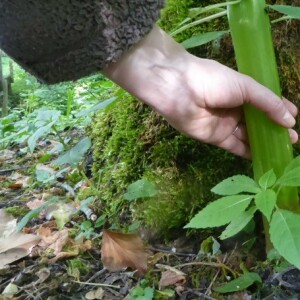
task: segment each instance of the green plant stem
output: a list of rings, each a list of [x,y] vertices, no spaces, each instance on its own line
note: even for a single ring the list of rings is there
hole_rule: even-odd
[[[53,125],[52,128],[57,135],[59,139],[59,140],[63,146],[65,151],[66,150],[68,149],[68,145],[67,145],[57,129],[55,125]]]
[[[269,18],[265,10],[266,5],[264,0],[243,0],[238,4],[228,6],[228,17],[235,51],[236,59],[239,71],[252,77],[259,82],[269,88],[278,95],[281,96],[281,91],[273,45]],[[247,129],[252,154],[254,177],[257,180],[266,172],[273,169],[278,179],[282,174],[285,167],[293,158],[292,147],[287,129],[281,127],[271,121],[260,111],[249,105],[245,105],[244,110]],[[277,205],[282,208],[296,212],[300,211],[297,188],[291,187],[283,187],[278,194]],[[264,226],[266,245],[266,250],[269,251],[272,247],[269,234],[269,225],[265,217],[263,221]]]
[[[212,15],[211,15],[207,17],[203,18],[200,19],[183,26],[180,28],[176,30],[169,34],[172,36],[174,36],[178,34],[187,29],[192,27],[212,20],[226,15],[226,10],[223,11]]]
[[[262,84],[269,88],[278,95],[281,96],[281,92],[271,33],[270,23],[269,18],[265,10],[266,5],[264,0],[243,0],[238,4],[229,6],[228,11],[228,15],[229,23],[232,35],[236,58],[239,71],[252,77]],[[257,180],[266,172],[273,168],[277,177],[281,176],[285,167],[293,158],[292,147],[287,129],[281,127],[269,120],[264,113],[249,105],[245,105],[244,109],[253,162],[254,177]],[[299,202],[296,188],[285,187],[280,190],[278,201],[278,205],[282,208],[294,211],[299,211]]]

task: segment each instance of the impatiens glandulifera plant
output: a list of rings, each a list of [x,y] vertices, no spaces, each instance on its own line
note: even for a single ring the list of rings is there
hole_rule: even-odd
[[[246,176],[238,175],[224,180],[213,188],[213,192],[223,197],[210,204],[201,211],[187,224],[185,228],[204,228],[228,225],[220,237],[224,239],[233,236],[244,228],[253,217],[256,211],[260,211],[263,215],[267,251],[273,247],[290,263],[300,268],[300,209],[297,186],[300,186],[300,157],[293,159],[292,148],[288,131],[272,122],[260,111],[249,105],[245,105],[244,110],[250,145],[252,153],[254,180]],[[265,0],[241,0],[239,3],[228,5],[227,12],[238,67],[239,71],[252,77],[262,84],[266,86],[280,96],[281,92],[271,33],[270,23]],[[285,13],[300,18],[300,9],[287,6],[274,6],[273,8],[279,11],[283,9]]]

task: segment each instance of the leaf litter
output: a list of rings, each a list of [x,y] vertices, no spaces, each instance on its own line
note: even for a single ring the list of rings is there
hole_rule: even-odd
[[[37,143],[38,150],[32,155],[17,157],[17,151],[13,149],[2,153],[0,171],[0,202],[5,209],[0,209],[0,299],[110,299],[136,299],[140,300],[163,299],[258,299],[249,292],[249,286],[256,287],[262,295],[275,295],[279,299],[286,299],[299,293],[298,279],[300,275],[299,270],[284,267],[284,262],[276,261],[277,265],[259,266],[254,263],[245,265],[248,270],[255,273],[255,281],[248,280],[251,284],[242,291],[237,287],[235,292],[228,294],[216,294],[213,288],[224,287],[224,283],[237,279],[244,272],[241,268],[249,253],[240,254],[236,249],[226,256],[220,251],[211,250],[206,253],[200,252],[200,241],[192,240],[191,247],[177,248],[171,245],[148,244],[135,233],[126,233],[99,228],[98,234],[76,238],[74,230],[87,216],[81,216],[82,212],[76,200],[76,192],[90,187],[86,179],[73,183],[67,182],[65,174],[61,177],[65,182],[47,180],[52,176],[56,176],[57,171],[49,162],[37,164],[38,160],[59,143],[54,141],[49,144],[41,141]],[[20,232],[16,231],[18,212],[12,216],[5,210],[12,211],[12,204],[25,207],[36,214],[28,221]],[[36,165],[35,170],[39,170],[40,182],[34,173],[26,167],[15,166]],[[40,211],[37,211],[54,197],[58,197],[59,201],[55,202]],[[259,286],[258,278],[262,279],[266,284]],[[68,174],[72,173],[72,169],[68,169]],[[87,206],[92,213],[95,211]],[[186,244],[190,243],[186,237]]]

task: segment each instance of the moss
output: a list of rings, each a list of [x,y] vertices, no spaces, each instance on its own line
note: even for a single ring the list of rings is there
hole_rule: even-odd
[[[28,214],[29,209],[23,206],[14,206],[6,208],[5,209],[5,210],[7,213],[19,218],[25,216],[27,212]]]
[[[133,214],[132,218],[141,220],[149,227],[167,235],[171,231],[182,227],[200,207],[204,206],[212,197],[210,190],[215,183],[229,175],[242,172],[246,165],[243,161],[217,148],[200,143],[179,133],[168,125],[166,121],[146,106],[139,102],[129,95],[125,95],[109,112],[98,114],[94,119],[92,131],[94,150],[94,157],[93,174],[99,184],[103,203],[110,208],[111,213],[118,211],[119,216],[128,214],[130,210]],[[143,201],[138,201],[130,205],[122,199],[128,185],[143,177],[156,183],[160,192],[156,197]],[[130,222],[131,218],[127,216],[126,220]]]

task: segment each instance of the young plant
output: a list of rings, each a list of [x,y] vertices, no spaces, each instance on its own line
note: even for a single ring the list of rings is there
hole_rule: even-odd
[[[222,197],[208,205],[193,218],[185,228],[204,228],[217,227],[227,225],[227,226],[220,236],[221,239],[226,239],[235,235],[242,230],[252,219],[257,211],[261,211],[269,226],[270,239],[275,249],[289,262],[300,269],[300,238],[299,234],[300,228],[300,214],[280,208],[278,204],[281,191],[287,187],[296,187],[300,186],[300,155],[292,160],[285,168],[282,175],[278,178],[272,168],[259,178],[258,182],[247,176],[241,175],[237,175],[224,180],[213,188],[212,192]]]
[[[293,159],[292,148],[288,131],[272,122],[261,112],[249,105],[245,105],[244,110],[250,145],[252,153],[254,176],[255,180],[242,175],[238,175],[225,180],[211,190],[224,197],[210,204],[194,217],[186,227],[193,228],[203,228],[221,226],[228,224],[220,239],[231,237],[243,229],[253,217],[256,211],[260,211],[264,217],[264,225],[266,240],[266,247],[269,251],[273,246],[285,259],[299,268],[300,264],[300,239],[298,235],[300,228],[300,208],[297,188],[300,184],[300,158]],[[270,28],[270,23],[266,10],[265,0],[243,0],[234,4],[228,5],[228,18],[235,51],[236,59],[239,71],[252,77],[281,96],[281,92]],[[299,18],[300,8],[294,8],[286,6],[268,6],[278,11],[285,13],[290,18]]]

